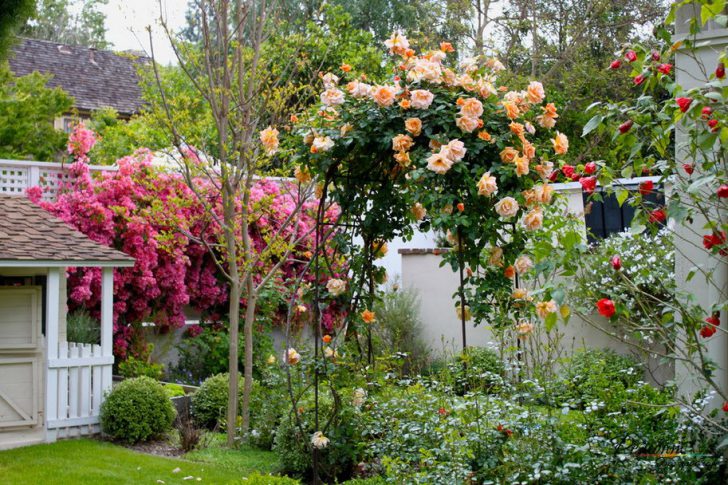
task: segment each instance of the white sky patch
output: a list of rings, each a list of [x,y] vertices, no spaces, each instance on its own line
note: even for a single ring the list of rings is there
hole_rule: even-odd
[[[148,25],[152,30],[152,40],[154,44],[155,58],[162,64],[176,64],[176,59],[170,43],[160,24],[160,4],[167,23],[172,30],[177,31],[185,25],[185,14],[188,0],[135,0],[109,0],[108,4],[101,8],[106,16],[106,38],[112,45],[114,50],[120,51],[129,50],[142,51],[151,56],[149,37],[147,30]]]

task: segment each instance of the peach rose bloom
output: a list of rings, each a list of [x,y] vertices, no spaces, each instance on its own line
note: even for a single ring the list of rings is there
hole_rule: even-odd
[[[411,100],[411,104],[412,108],[417,109],[425,109],[429,108],[434,99],[434,94],[427,90],[420,89],[414,90],[410,92]]]
[[[272,155],[276,153],[278,149],[279,145],[279,138],[278,140],[279,131],[269,125],[266,129],[262,130],[259,134],[260,140],[265,150],[268,155]]]
[[[329,292],[332,296],[337,296],[343,293],[346,289],[346,282],[340,279],[332,278],[327,283],[326,287]]]
[[[533,262],[527,255],[523,255],[518,257],[514,263],[515,270],[519,274],[523,274],[530,270],[533,266]]]
[[[345,100],[344,97],[344,93],[339,89],[335,87],[330,88],[325,90],[320,96],[321,101],[324,105],[329,106],[333,106],[343,104]]]
[[[449,158],[441,151],[434,154],[427,158],[427,169],[441,175],[445,174],[452,166],[454,162]]]
[[[300,354],[293,348],[289,348],[284,354],[284,361],[290,365],[294,365],[300,362],[301,358]]]
[[[410,136],[403,134],[397,134],[392,140],[392,146],[394,151],[401,152],[405,152],[410,150],[414,143],[412,138]]]
[[[388,107],[392,105],[395,100],[395,96],[396,92],[394,86],[377,86],[372,88],[370,92],[371,96],[378,105],[384,107]]]
[[[543,301],[536,303],[536,312],[538,316],[542,319],[546,319],[550,313],[555,313],[557,310],[557,306],[553,299],[548,301]]]
[[[388,40],[384,41],[385,46],[389,49],[390,53],[402,55],[410,46],[407,38],[399,32],[393,32],[391,36]]]
[[[427,212],[425,208],[418,202],[413,205],[411,209],[412,214],[415,219],[415,220],[419,221],[423,219],[426,215]]]
[[[543,216],[541,208],[538,207],[533,209],[524,216],[524,226],[529,230],[536,230],[542,227],[543,221]]]
[[[523,157],[516,157],[515,161],[516,171],[517,176],[521,176],[529,174],[529,162],[527,158]]]
[[[499,247],[492,247],[490,251],[488,262],[491,266],[501,267],[502,265],[503,249]]]
[[[526,299],[528,295],[528,293],[526,289],[519,288],[515,288],[512,293],[511,297],[514,299]]]
[[[483,113],[483,107],[482,103],[478,99],[471,97],[463,100],[462,104],[460,104],[460,114],[463,116],[473,118],[480,118]]]
[[[568,138],[562,133],[557,132],[557,134],[555,138],[551,140],[554,148],[555,153],[558,155],[562,155],[567,153],[569,146]]]
[[[442,146],[442,144],[436,140],[435,139],[431,139],[428,145],[430,149],[434,152],[441,148]]]
[[[453,139],[446,145],[442,149],[449,158],[455,162],[462,160],[465,155],[467,151],[462,141],[458,139]]]
[[[312,178],[310,173],[307,167],[303,166],[296,166],[294,170],[294,177],[302,184],[306,184],[310,182]]]
[[[475,118],[472,118],[464,116],[461,116],[456,119],[456,126],[462,130],[463,132],[470,133],[479,128],[480,124],[479,119]]]
[[[405,127],[406,131],[416,137],[421,134],[422,125],[422,121],[418,118],[409,118],[405,120]]]
[[[523,124],[515,122],[511,122],[509,125],[509,128],[511,132],[520,138],[522,138],[523,137],[525,132],[525,128]]]
[[[489,197],[497,193],[498,188],[496,178],[489,173],[491,172],[485,172],[482,176],[478,182],[477,185],[479,195],[487,196]]]
[[[459,304],[458,302],[455,309],[456,315],[459,320],[463,320],[463,316],[465,321],[469,321],[472,317],[471,310],[470,312],[470,307],[467,305],[464,306],[464,316],[463,313],[460,302]]]
[[[531,207],[539,203],[539,200],[537,195],[534,189],[529,189],[531,190],[526,190],[522,192],[522,196],[523,196],[525,200],[525,204],[527,207]]]
[[[396,152],[393,157],[398,164],[403,167],[407,167],[411,164],[411,160],[409,152]]]
[[[442,79],[445,84],[451,86],[455,84],[457,80],[456,74],[451,70],[451,69],[447,68],[442,70]]]
[[[556,108],[553,103],[549,103],[544,107],[542,107],[543,113],[542,115],[537,116],[536,120],[542,128],[552,128],[556,125],[556,120],[559,116]]]
[[[484,141],[488,142],[492,140],[492,136],[486,131],[485,130],[481,130],[478,134],[478,138]]]
[[[553,162],[549,161],[545,161],[538,165],[534,167],[538,174],[539,173],[543,180],[547,180],[553,172],[554,166]]]
[[[534,187],[534,190],[539,202],[547,205],[551,203],[552,201],[554,190],[552,186],[546,183],[541,185]]]
[[[528,122],[525,123],[525,128],[528,133],[535,136],[536,130],[532,123]]]
[[[494,72],[498,72],[503,70],[506,68],[505,67],[501,61],[500,61],[496,58],[488,58],[485,63],[485,66],[494,71]]]
[[[311,149],[312,153],[325,152],[330,150],[334,145],[334,141],[328,136],[324,137],[315,137],[312,143]]]
[[[544,100],[545,96],[545,92],[542,83],[537,81],[533,81],[528,85],[527,92],[527,98],[531,103],[535,104],[539,104]]]
[[[527,140],[523,139],[522,140],[522,152],[524,156],[530,160],[534,158],[536,154],[536,151],[534,145]]]
[[[530,322],[523,320],[516,326],[516,330],[518,334],[519,338],[524,339],[528,337],[532,333],[534,329],[534,325]]]
[[[515,275],[515,270],[513,266],[511,265],[509,265],[509,266],[505,268],[504,273],[503,273],[505,277],[510,279],[514,277]]]
[[[330,72],[329,72],[324,75],[321,78],[323,82],[325,88],[328,89],[337,86],[339,81],[339,77],[334,74]]]
[[[513,163],[518,156],[518,152],[515,148],[511,147],[507,147],[500,152],[500,157],[502,162],[507,163]]]
[[[372,86],[366,83],[360,82],[355,80],[348,83],[346,87],[350,95],[355,98],[364,98],[370,96]]]
[[[509,218],[515,216],[519,210],[519,206],[517,201],[513,197],[507,196],[509,197],[505,197],[495,204],[495,209],[499,216],[505,218]]]
[[[506,115],[510,120],[516,119],[520,115],[520,111],[517,104],[511,101],[503,101],[502,104]]]

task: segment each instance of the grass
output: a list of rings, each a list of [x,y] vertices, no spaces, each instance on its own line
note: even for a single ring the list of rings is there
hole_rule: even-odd
[[[125,484],[174,484],[207,483],[221,484],[240,483],[243,478],[255,472],[268,473],[278,468],[274,453],[256,450],[228,450],[215,443],[208,449],[192,452],[179,460],[139,453],[110,443],[87,439],[75,439],[44,445],[38,445],[0,452],[0,482],[5,485],[26,485],[40,484],[44,485]],[[191,475],[194,479],[183,480]]]

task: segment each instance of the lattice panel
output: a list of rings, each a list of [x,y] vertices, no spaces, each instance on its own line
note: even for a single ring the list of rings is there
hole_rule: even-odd
[[[41,169],[39,172],[39,184],[43,189],[43,200],[54,200],[58,191],[63,189],[69,183],[70,175],[66,172],[60,170],[46,169]]]
[[[29,169],[21,167],[0,167],[0,193],[5,194],[16,195],[23,194],[29,185]]]

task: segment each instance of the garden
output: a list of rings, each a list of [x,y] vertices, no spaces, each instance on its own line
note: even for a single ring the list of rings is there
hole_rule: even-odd
[[[728,112],[725,45],[705,43],[706,31],[726,29],[725,2],[700,0],[685,21],[685,2],[674,3],[650,34],[615,49],[596,73],[630,94],[594,97],[577,113],[561,106],[574,102],[532,72],[525,76],[481,45],[473,58],[459,45],[397,30],[381,41],[351,27],[349,14],[333,6],[310,29],[341,48],[314,59],[324,46],[300,31],[284,41],[275,35],[274,9],[256,1],[239,8],[227,2],[201,2],[197,41],[173,39],[178,71],[151,62],[142,75],[147,91],[147,112],[122,124],[107,112],[74,124],[64,147],[65,178],[52,199],[42,185],[27,189],[27,198],[95,241],[134,257],[134,267],[114,269],[113,342],[115,381],[100,406],[99,435],[0,452],[0,472],[7,483],[291,483],[406,484],[727,483],[728,383],[726,376],[726,229]],[[439,267],[457,279],[447,311],[457,323],[455,347],[436,349],[426,339],[422,300],[430,297],[388,273],[384,261],[394,241],[410,241],[418,234],[433,234]],[[103,293],[101,268],[67,268],[66,339],[79,344],[99,344]],[[598,238],[584,221],[610,204],[629,221]],[[487,329],[489,344],[475,347],[468,339]],[[117,169],[94,173],[92,165],[111,160]],[[583,211],[574,212],[567,191],[576,191]],[[307,79],[308,61],[325,67]]]

